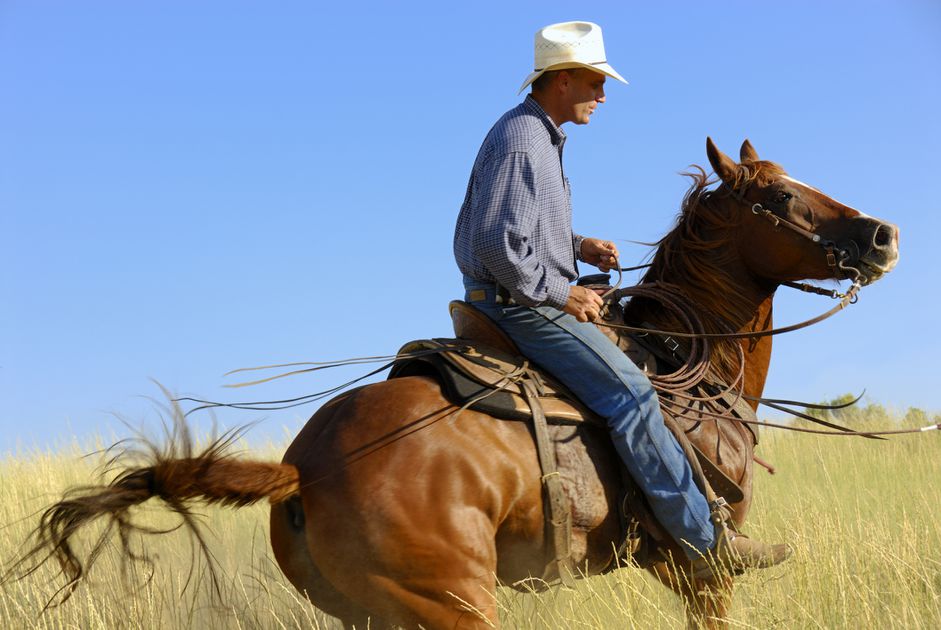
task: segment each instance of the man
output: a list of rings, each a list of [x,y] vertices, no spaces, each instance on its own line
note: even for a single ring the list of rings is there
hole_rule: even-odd
[[[466,298],[498,324],[527,356],[565,384],[582,402],[607,421],[616,450],[649,501],[656,517],[692,560],[695,577],[710,578],[716,565],[727,572],[778,564],[791,553],[785,545],[766,545],[713,525],[707,501],[695,484],[691,467],[676,440],[663,423],[656,394],[646,376],[593,324],[603,304],[598,294],[588,289],[570,284],[577,278],[576,258],[606,271],[618,265],[618,250],[612,242],[573,234],[569,185],[562,166],[562,151],[567,137],[560,127],[565,123],[588,124],[595,109],[604,101],[606,76],[627,83],[606,61],[600,27],[590,22],[568,22],[549,26],[536,32],[534,72],[526,78],[520,92],[532,83],[532,91],[521,104],[505,114],[488,133],[476,158],[457,223],[454,240],[455,257],[464,277]]]

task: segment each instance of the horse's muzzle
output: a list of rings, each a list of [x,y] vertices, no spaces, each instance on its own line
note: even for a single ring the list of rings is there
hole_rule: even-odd
[[[859,271],[861,284],[871,284],[893,269],[899,260],[899,230],[897,226],[868,216],[861,216],[853,219],[854,224],[848,250],[850,258],[841,266]]]

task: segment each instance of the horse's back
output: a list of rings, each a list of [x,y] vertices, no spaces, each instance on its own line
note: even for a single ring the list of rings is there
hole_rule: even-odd
[[[460,411],[443,397],[440,386],[432,378],[415,376],[388,380],[356,389],[331,401],[313,416],[288,448],[283,460],[298,467],[303,485],[313,493],[335,487],[354,488],[364,485],[369,487],[369,501],[373,503],[394,492],[396,484],[442,483],[459,479],[478,481],[480,486],[474,494],[475,504],[493,490],[485,487],[504,477],[513,478],[514,484],[504,484],[503,490],[518,489],[539,476],[539,467],[528,429],[524,423],[496,421],[489,416],[467,409]],[[502,516],[508,509],[504,502],[491,497],[482,502],[494,516]],[[455,488],[430,488],[449,492],[440,498],[457,499]]]

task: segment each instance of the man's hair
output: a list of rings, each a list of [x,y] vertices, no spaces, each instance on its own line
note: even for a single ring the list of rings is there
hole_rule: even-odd
[[[545,72],[532,82],[532,87],[534,92],[539,92],[543,91],[549,87],[559,73],[564,72],[574,75],[584,69],[582,68],[576,67],[557,70],[551,70]]]

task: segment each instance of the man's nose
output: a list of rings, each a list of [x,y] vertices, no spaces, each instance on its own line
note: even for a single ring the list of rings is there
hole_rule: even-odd
[[[602,91],[598,97],[596,98],[597,102],[602,103],[604,103],[606,99],[606,94]]]

